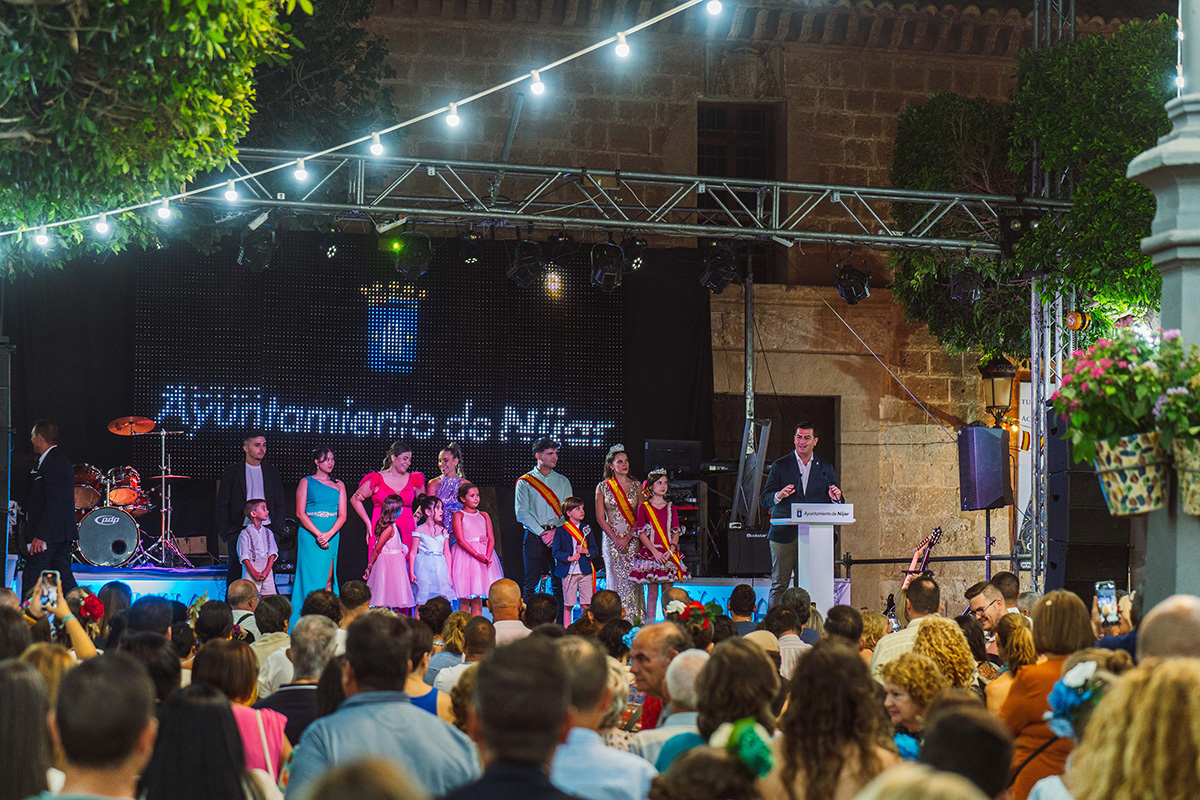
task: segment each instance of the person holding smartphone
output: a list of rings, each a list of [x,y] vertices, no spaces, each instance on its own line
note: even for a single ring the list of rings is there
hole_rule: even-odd
[[[59,632],[61,642],[63,633],[68,639],[77,659],[82,661],[96,656],[98,651],[79,619],[72,613],[58,572],[54,570],[45,570],[38,577],[34,585],[28,608],[28,615],[36,620],[52,613],[52,620]]]
[[[71,461],[58,445],[59,427],[53,420],[39,419],[31,430],[31,443],[39,458],[30,495],[27,524],[30,535],[29,552],[22,574],[22,593],[26,596],[45,570],[55,570],[59,575],[63,594],[71,591],[78,586],[71,570],[71,558],[78,536],[74,513],[74,474]]]

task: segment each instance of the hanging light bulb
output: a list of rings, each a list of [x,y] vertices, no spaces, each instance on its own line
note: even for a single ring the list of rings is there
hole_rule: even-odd
[[[617,43],[615,48],[615,52],[618,57],[627,57],[630,53],[630,48],[628,44],[624,33],[617,33]]]
[[[236,189],[235,182],[232,180],[227,181],[226,190],[224,194],[226,201],[236,201],[238,198],[238,193]]]
[[[709,0],[706,6],[708,13],[712,15],[719,15],[723,9],[722,3],[718,0]]]
[[[460,121],[460,118],[457,112],[457,103],[449,103],[449,112],[446,118],[446,122],[449,126],[454,127],[458,125]]]
[[[42,248],[48,246],[50,240],[48,235],[46,226],[42,225],[38,230],[35,236],[35,243]]]
[[[172,213],[167,199],[163,197],[157,209],[157,214],[161,219],[165,220],[169,219]]]
[[[295,180],[302,181],[307,179],[308,175],[305,166],[305,159],[299,159],[297,167],[294,173]]]
[[[545,92],[545,84],[541,81],[539,71],[535,70],[531,74],[531,84],[530,89],[532,93],[540,95]]]
[[[371,140],[370,151],[377,156],[383,154],[384,150],[380,140],[379,134],[375,132],[371,132]]]
[[[110,227],[107,221],[107,217],[105,213],[101,213],[97,221],[94,226],[94,230],[99,234],[103,235],[109,233]]]

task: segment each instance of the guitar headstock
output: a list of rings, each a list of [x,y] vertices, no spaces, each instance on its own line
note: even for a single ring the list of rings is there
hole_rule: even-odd
[[[941,527],[935,527],[928,539],[928,545],[931,547],[939,543],[943,533]]]

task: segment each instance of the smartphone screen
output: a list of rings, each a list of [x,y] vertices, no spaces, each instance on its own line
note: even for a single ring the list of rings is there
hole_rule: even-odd
[[[42,574],[42,606],[51,607],[57,606],[58,600],[58,588],[60,579],[59,572],[55,570],[45,570]]]
[[[1095,589],[1098,609],[1103,625],[1117,625],[1119,620],[1115,585],[1114,581],[1100,581],[1095,584]]]

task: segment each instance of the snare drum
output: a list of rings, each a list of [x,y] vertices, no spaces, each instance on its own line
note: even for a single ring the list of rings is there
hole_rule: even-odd
[[[140,491],[140,473],[131,466],[122,466],[110,469],[105,476],[110,485],[108,497],[109,502],[116,506],[123,506],[138,503]]]
[[[99,469],[89,464],[84,463],[74,465],[74,506],[78,509],[86,509],[94,507],[99,503],[101,496],[101,473]]]
[[[131,503],[122,503],[119,507],[124,511],[135,517],[143,516],[153,510],[154,506],[149,495],[140,489],[136,489],[136,500]]]
[[[84,561],[95,566],[121,566],[132,558],[139,542],[140,532],[134,518],[124,511],[111,507],[102,507],[94,510],[83,519],[79,528],[79,554]]]

